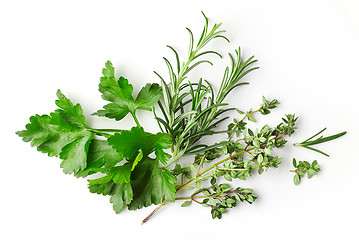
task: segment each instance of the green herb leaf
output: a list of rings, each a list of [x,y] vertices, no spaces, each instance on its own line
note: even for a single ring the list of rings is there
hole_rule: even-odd
[[[89,185],[90,192],[105,195],[111,195],[110,201],[113,205],[113,208],[116,213],[119,213],[132,201],[133,197],[133,193],[132,189],[131,184],[127,183],[117,184],[111,181],[104,183],[99,182],[96,184]]]
[[[161,89],[159,85],[157,84],[146,84],[146,86],[142,88],[137,97],[135,101],[136,109],[141,109],[151,111],[153,106],[157,103],[161,96]]]
[[[131,164],[127,163],[121,166],[113,167],[108,174],[108,176],[112,176],[112,179],[114,183],[130,183],[130,178],[132,169],[134,168],[132,164],[132,168],[131,165]]]
[[[65,97],[59,90],[57,93],[59,99],[55,103],[61,108],[48,115],[37,115],[30,117],[30,123],[26,125],[26,130],[18,131],[17,134],[26,142],[31,142],[31,146],[37,147],[37,150],[41,152],[46,153],[50,156],[55,156],[59,157],[63,160],[60,165],[67,174],[75,173],[86,168],[87,162],[87,154],[92,137],[92,133],[88,129],[85,124],[85,119],[82,113],[82,109],[79,104],[73,105],[70,100]]]
[[[128,183],[125,183],[121,184],[117,184],[113,187],[111,196],[110,201],[113,205],[113,207],[114,211],[118,214],[119,213],[129,204],[130,204],[133,198],[133,193],[131,185]]]
[[[297,185],[299,184],[300,180],[299,174],[298,176],[297,173],[294,177],[294,184]]]
[[[181,207],[185,207],[189,206],[192,202],[193,201],[186,201],[182,203],[181,206]]]
[[[133,171],[136,166],[141,159],[142,161],[143,156],[143,152],[141,149],[140,151],[136,157],[132,165],[131,171]]]
[[[160,167],[156,159],[146,158],[139,162],[138,166],[134,170],[131,175],[131,183],[134,193],[134,197],[133,201],[129,204],[129,209],[132,210],[138,209],[143,207],[147,207],[153,204],[159,204],[163,200],[169,202],[175,201],[176,194],[176,190],[174,184],[176,183],[177,179],[171,174],[169,170]]]
[[[89,175],[99,172],[105,173],[111,168],[115,166],[115,165],[123,160],[123,156],[120,154],[108,144],[109,143],[105,140],[92,139],[89,149],[87,159],[87,164],[86,168],[75,173],[75,177],[86,177]]]
[[[95,115],[102,116],[119,120],[123,119],[128,113],[135,114],[136,109],[139,109],[151,111],[153,106],[156,104],[161,96],[161,87],[157,84],[146,84],[146,86],[141,89],[135,101],[132,96],[133,89],[132,85],[128,83],[128,80],[121,76],[116,82],[114,74],[114,69],[111,62],[109,61],[104,65],[107,67],[103,69],[103,77],[100,78],[99,90],[102,94],[103,99],[112,102],[104,106],[104,110],[100,110],[93,114]]]
[[[126,159],[130,160],[136,156],[141,149],[144,156],[148,156],[151,152],[155,151],[157,157],[162,161],[169,157],[168,155],[164,155],[163,149],[169,148],[171,145],[170,139],[168,135],[163,133],[152,134],[145,132],[142,127],[133,127],[130,131],[126,130],[121,131],[121,133],[116,133],[112,136],[108,138],[108,142],[119,154],[123,155]]]

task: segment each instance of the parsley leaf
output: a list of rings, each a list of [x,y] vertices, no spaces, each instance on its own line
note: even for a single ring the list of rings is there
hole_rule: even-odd
[[[141,109],[151,111],[153,106],[157,103],[161,95],[161,89],[159,85],[157,84],[151,84],[147,83],[140,91],[136,98],[135,103],[137,109]]]
[[[127,204],[129,210],[135,210],[143,207],[147,207],[153,204],[158,204],[163,200],[169,202],[175,201],[176,193],[175,184],[177,180],[168,170],[159,166],[159,161],[156,159],[147,158],[142,160],[134,170],[133,173],[129,171],[131,175],[131,179],[130,183],[124,182],[118,183],[116,184],[109,172],[107,176],[93,180],[89,180],[89,186],[90,192],[105,195],[111,195],[110,202],[113,203],[113,207],[116,213],[121,212]],[[130,166],[129,164],[125,164],[126,165]]]
[[[110,201],[113,205],[113,208],[116,213],[119,213],[132,201],[133,197],[133,193],[132,189],[131,184],[128,183],[116,184],[112,181],[110,181],[106,183],[100,183],[92,185],[89,187],[91,192],[94,193],[105,195],[111,195]]]
[[[102,167],[106,162],[100,160],[94,161],[94,171],[96,171],[96,167],[100,167],[100,172],[107,174],[100,178],[88,181],[90,190],[92,192],[105,195],[112,195],[111,200],[117,213],[124,208],[124,204],[129,205],[129,209],[135,209],[149,206],[152,204],[158,204],[162,200],[169,201],[175,201],[176,193],[175,184],[177,180],[175,176],[172,175],[170,171],[165,168],[160,167],[159,162],[166,162],[171,155],[163,151],[171,146],[171,140],[168,134],[161,133],[153,134],[144,131],[143,127],[134,127],[130,130],[123,130],[108,138],[108,144],[112,146],[111,153],[115,149],[118,155],[124,157],[127,161],[123,166],[116,166],[104,171]],[[155,151],[156,159],[149,158],[148,155]],[[131,198],[124,196],[131,196],[132,203],[128,201]],[[131,187],[131,192],[129,185],[120,185],[129,183]],[[133,192],[133,201],[132,198],[132,190]]]
[[[58,98],[59,99],[55,101],[55,104],[61,109],[57,109],[56,112],[57,112],[68,122],[74,125],[76,125],[80,127],[86,127],[85,122],[85,118],[83,114],[83,111],[80,105],[80,104],[73,105],[71,101],[62,94],[60,90],[58,90],[56,94]]]
[[[156,156],[161,162],[166,163],[169,157],[172,157],[167,153],[165,153],[163,149],[167,149],[171,147],[171,140],[169,134],[161,133],[153,134],[145,132],[142,127],[133,127],[130,131],[126,130],[121,131],[121,133],[116,133],[112,136],[108,138],[108,143],[122,155],[127,159],[130,160],[137,156],[139,154],[139,150],[143,150],[143,156],[148,156],[151,152],[155,151]]]
[[[91,193],[95,193],[105,195],[103,196],[110,195],[115,184],[114,185],[113,181],[109,181],[107,182],[97,182],[99,183],[92,182],[92,184],[89,184],[89,189]]]
[[[116,81],[114,74],[114,69],[111,62],[107,61],[103,70],[103,77],[100,78],[99,90],[102,94],[102,98],[107,101],[112,102],[106,105],[105,105],[103,110],[99,110],[93,114],[95,115],[102,116],[119,120],[123,119],[128,113],[134,114],[137,109],[147,110],[151,111],[152,107],[156,104],[161,96],[161,87],[157,84],[146,84],[146,86],[141,89],[135,101],[132,96],[133,89],[132,85],[128,83],[128,80],[123,77],[121,77]]]
[[[121,166],[117,166],[112,168],[106,172],[107,175],[103,177],[92,180],[88,180],[89,184],[89,187],[94,186],[92,185],[107,183],[111,181],[113,181],[115,183],[128,183],[130,182],[131,168],[131,164],[127,163]]]
[[[88,130],[85,124],[85,119],[82,113],[82,107],[78,104],[74,105],[58,90],[57,95],[59,99],[55,103],[61,108],[47,115],[36,115],[30,117],[30,123],[26,125],[26,130],[15,132],[26,142],[31,142],[31,146],[37,147],[37,150],[41,152],[46,153],[50,156],[54,156],[59,157],[63,160],[60,165],[65,173],[70,174],[76,172],[85,168],[87,164],[87,154],[92,137],[92,133]]]
[[[87,163],[87,167],[83,170],[81,170],[74,175],[77,177],[87,177],[87,176],[98,172],[105,173],[111,168],[115,166],[115,165],[123,160],[123,156],[111,147],[106,140],[93,139],[91,142],[88,153]]]
[[[134,196],[133,200],[128,207],[130,211],[131,210],[135,210],[143,207],[147,207],[153,204],[159,204],[163,200],[169,202],[175,201],[176,193],[175,184],[177,180],[166,168],[160,168],[158,159],[145,158],[147,159],[142,160],[132,173],[131,176],[131,184],[134,192]]]
[[[110,201],[113,205],[113,208],[116,213],[119,213],[132,201],[133,197],[133,193],[132,189],[131,184],[127,183],[122,183],[124,184],[117,184],[113,187],[112,194]]]

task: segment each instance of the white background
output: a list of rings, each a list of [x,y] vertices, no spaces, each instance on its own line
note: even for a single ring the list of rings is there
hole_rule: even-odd
[[[187,1],[17,1],[0,1],[0,37],[1,158],[0,239],[117,239],[131,238],[182,239],[232,238],[237,239],[324,239],[329,238],[356,239],[358,223],[358,142],[359,20],[359,5],[356,0],[248,1],[201,1],[197,0]],[[128,78],[136,91],[147,82],[159,82],[152,71],[156,70],[165,76],[167,72],[162,57],[172,58],[171,51],[165,47],[169,43],[183,55],[187,51],[188,39],[185,27],[191,28],[197,38],[203,25],[202,9],[212,22],[222,22],[231,44],[219,39],[209,46],[220,51],[225,57],[213,67],[203,66],[191,77],[195,82],[201,75],[218,87],[225,65],[230,62],[226,54],[241,45],[244,57],[255,56],[261,69],[246,78],[251,84],[238,89],[228,100],[232,106],[245,110],[260,105],[262,95],[280,100],[281,104],[268,118],[260,117],[259,126],[267,123],[276,124],[285,113],[295,113],[299,116],[297,133],[290,139],[290,143],[302,140],[324,127],[328,127],[327,134],[348,130],[347,136],[319,147],[331,154],[330,158],[290,146],[278,152],[285,159],[280,168],[270,170],[259,177],[255,174],[249,181],[233,183],[246,187],[252,187],[260,198],[253,205],[243,204],[224,215],[222,220],[212,220],[208,209],[194,204],[182,209],[179,203],[169,204],[143,226],[139,223],[154,207],[133,212],[125,211],[116,216],[107,197],[89,193],[86,180],[63,174],[59,166],[61,160],[39,153],[15,135],[15,131],[23,129],[31,115],[49,113],[55,109],[55,91],[60,88],[73,102],[80,102],[90,125],[99,128],[119,127],[124,128],[134,124],[129,117],[119,123],[89,116],[104,105],[97,88],[104,62],[111,59],[119,74]],[[298,187],[292,183],[291,160],[294,155],[299,160],[319,160],[322,171],[310,180],[304,179]],[[140,120],[147,131],[157,131],[151,113],[141,113]]]

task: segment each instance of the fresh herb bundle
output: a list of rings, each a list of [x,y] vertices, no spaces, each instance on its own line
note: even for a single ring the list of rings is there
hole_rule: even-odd
[[[133,117],[135,126],[128,130],[118,129],[94,129],[86,124],[82,108],[79,104],[74,104],[58,90],[56,104],[59,108],[47,115],[37,115],[30,117],[30,123],[26,125],[26,130],[16,132],[25,142],[29,142],[41,152],[58,157],[62,160],[60,165],[65,173],[84,178],[93,175],[88,181],[90,192],[110,196],[110,201],[117,214],[127,207],[130,211],[153,205],[158,205],[143,222],[147,221],[155,212],[168,203],[183,199],[182,208],[193,202],[209,208],[213,218],[221,218],[228,208],[234,207],[240,202],[253,203],[257,198],[252,189],[231,186],[227,183],[235,179],[245,180],[255,172],[261,174],[271,168],[277,168],[283,159],[274,155],[272,149],[284,147],[287,143],[286,137],[290,137],[295,132],[297,117],[293,114],[287,114],[277,126],[266,125],[258,129],[248,128],[247,121],[256,122],[255,114],[267,115],[280,103],[276,100],[268,100],[263,96],[261,105],[255,110],[242,111],[233,107],[229,107],[225,97],[236,88],[249,83],[241,81],[246,75],[258,68],[252,66],[256,61],[253,57],[243,60],[240,49],[229,55],[231,64],[225,70],[219,90],[215,91],[210,83],[202,78],[197,81],[189,80],[188,74],[201,63],[213,64],[204,57],[211,55],[222,57],[217,51],[204,49],[207,44],[217,38],[229,41],[219,23],[209,27],[208,18],[204,15],[205,23],[202,33],[196,43],[191,30],[187,28],[190,38],[188,57],[182,62],[176,50],[170,46],[176,60],[174,65],[164,57],[169,73],[168,81],[157,73],[162,85],[148,83],[141,89],[136,97],[133,96],[133,87],[123,76],[116,80],[114,68],[109,60],[105,65],[99,86],[103,99],[110,102],[93,115],[105,117],[119,121],[129,114]],[[294,184],[298,184],[305,174],[311,179],[320,169],[316,160],[311,163],[293,159]],[[161,131],[155,134],[145,131],[136,116],[138,110],[152,111]],[[300,143],[294,144],[327,156],[329,155],[311,146],[338,138],[347,132],[344,132],[327,137],[319,136],[325,129]],[[215,134],[223,134],[223,141],[208,145],[203,143],[202,139]],[[224,121],[228,120],[230,111],[236,115],[225,129],[218,129]],[[192,156],[193,161],[186,165],[180,159],[184,156]],[[189,191],[188,197],[177,197],[178,191]]]

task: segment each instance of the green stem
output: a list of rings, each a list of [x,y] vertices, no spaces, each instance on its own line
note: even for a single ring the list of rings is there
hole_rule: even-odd
[[[158,205],[160,206],[155,207],[157,208],[153,210],[146,218],[142,220],[141,224],[143,224],[156,212],[162,207],[168,203],[164,201],[163,201]]]
[[[190,200],[196,198],[205,198],[209,196],[194,196],[196,197],[192,196],[188,196],[190,197],[178,197],[174,200]],[[211,194],[210,196],[212,196]]]
[[[205,158],[206,158],[207,154],[206,152],[202,158],[197,170],[196,177],[200,176],[199,175],[199,172],[201,167],[203,163]]]
[[[98,129],[87,129],[91,132],[97,134],[101,136],[103,136],[107,138],[113,135],[111,134],[105,133]]]
[[[223,163],[228,160],[232,159],[232,158],[240,155],[246,152],[248,152],[254,149],[255,149],[255,147],[251,147],[253,148],[246,149],[233,155],[226,158],[212,165],[204,170],[200,173],[197,175],[200,176],[209,171],[220,164]],[[193,179],[190,179],[185,183],[181,185],[177,188],[177,192],[178,191],[184,187],[192,183],[192,182],[197,179],[191,178]],[[275,138],[276,140],[286,135],[286,133],[282,133]]]
[[[90,129],[92,130],[104,132],[120,132],[124,130],[119,129]]]
[[[248,116],[260,111],[260,109],[258,109],[256,110],[245,114],[245,115],[240,121],[240,122],[244,120],[246,120],[244,119],[248,117]],[[231,138],[233,134],[233,132],[231,132],[228,137],[228,139],[232,139]],[[238,125],[237,125],[231,130],[236,130],[238,127]],[[238,142],[237,140],[236,143]]]
[[[141,126],[135,114],[135,112],[131,112],[131,116],[132,115],[135,122],[137,126],[137,127],[141,127]]]
[[[254,149],[254,147],[246,150],[244,150],[235,154],[220,161],[212,165],[204,170],[200,173],[197,175],[200,176],[209,171],[220,164],[236,156],[238,156],[246,152],[250,151]],[[177,192],[184,187],[192,183],[195,179],[193,178],[189,180],[188,181],[177,188]]]
[[[179,154],[176,150],[173,154],[172,159],[163,167],[167,168],[175,162],[180,158],[181,158],[183,154]]]

